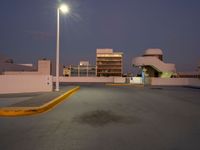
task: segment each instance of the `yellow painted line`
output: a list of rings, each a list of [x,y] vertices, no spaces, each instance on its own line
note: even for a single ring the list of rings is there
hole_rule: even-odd
[[[0,108],[0,116],[2,117],[6,117],[23,116],[32,115],[40,113],[47,111],[51,109],[58,104],[71,95],[78,91],[81,88],[78,86],[70,90],[56,98],[47,103],[43,104],[42,106],[36,107],[8,107]]]

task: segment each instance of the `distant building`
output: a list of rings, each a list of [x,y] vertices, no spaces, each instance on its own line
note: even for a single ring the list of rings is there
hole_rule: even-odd
[[[7,57],[1,54],[0,55],[0,74],[4,74],[4,72],[11,71],[17,71],[15,72],[20,71],[20,72],[29,71],[36,71],[37,69],[33,67],[33,66],[29,64],[30,65],[18,64],[14,63],[13,59]]]
[[[183,78],[200,78],[200,64],[198,64],[197,69],[195,71],[191,72],[177,72],[177,75],[174,77]]]
[[[96,52],[96,60],[97,72],[97,76],[122,76],[123,72],[123,53],[121,52],[113,52],[113,49],[97,49]]]
[[[83,66],[89,66],[89,61],[80,61],[80,64],[78,65]]]
[[[195,71],[191,72],[178,72],[175,77],[180,78],[200,78],[200,71]]]
[[[79,65],[75,66],[71,65],[67,67],[66,66],[63,70],[63,75],[66,76],[83,77],[87,77],[96,76],[96,66],[92,65],[89,64],[89,61],[80,61]]]
[[[8,63],[13,64],[14,63],[13,59],[9,58],[6,56],[0,53],[0,63]]]
[[[5,71],[1,74],[8,75],[20,75],[18,74],[23,75],[34,75],[38,74],[43,75],[51,75],[52,73],[51,62],[52,61],[48,60],[44,59],[46,60],[38,60],[38,62],[37,69],[33,70],[19,70],[19,67],[18,70],[11,70],[13,71],[9,70]],[[20,67],[30,67],[33,65],[27,65],[29,66],[22,64],[24,65],[20,65]]]
[[[169,78],[175,75],[176,73],[176,69],[175,64],[168,63],[164,63],[163,60],[163,53],[161,49],[147,49],[144,54],[140,57],[137,57],[133,58],[132,65],[136,67],[141,67],[146,76],[150,77],[154,77]]]

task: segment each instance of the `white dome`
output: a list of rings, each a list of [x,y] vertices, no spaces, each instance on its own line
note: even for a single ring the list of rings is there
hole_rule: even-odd
[[[145,55],[163,55],[163,53],[161,49],[147,49],[144,54]]]

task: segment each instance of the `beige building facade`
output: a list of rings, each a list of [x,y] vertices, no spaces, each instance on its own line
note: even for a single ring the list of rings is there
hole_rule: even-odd
[[[121,52],[114,52],[113,49],[97,49],[96,52],[96,62],[97,72],[97,76],[107,76],[105,77],[112,76],[122,76],[123,72],[123,53]]]

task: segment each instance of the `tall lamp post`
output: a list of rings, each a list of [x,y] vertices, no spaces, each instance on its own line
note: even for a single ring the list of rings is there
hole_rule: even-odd
[[[63,5],[59,5],[61,6],[57,8],[57,38],[56,53],[56,87],[55,91],[59,91],[59,46],[60,48],[59,43],[60,45],[59,41],[60,43],[59,37],[60,39],[60,32],[59,28],[60,24],[60,11],[65,14],[68,13],[69,13],[69,6],[65,4],[61,4]]]

